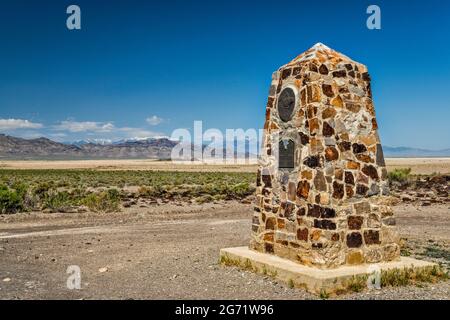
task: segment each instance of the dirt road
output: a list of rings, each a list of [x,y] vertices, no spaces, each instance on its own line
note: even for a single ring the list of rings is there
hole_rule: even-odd
[[[249,240],[251,205],[235,203],[184,206],[166,205],[132,209],[119,214],[23,214],[0,216],[0,299],[201,299],[313,299],[317,298],[300,289],[293,289],[270,278],[217,264],[219,248],[246,245]],[[420,254],[431,245],[448,255],[450,240],[450,211],[447,206],[417,207],[401,205],[396,208],[401,235],[408,238],[408,254]],[[353,299],[367,298],[384,299],[450,299],[450,283],[446,282],[419,287],[387,288],[380,291],[346,295],[338,298]],[[81,271],[81,290],[68,290],[67,285],[67,268],[72,265],[79,266]],[[421,257],[434,260],[436,257]]]

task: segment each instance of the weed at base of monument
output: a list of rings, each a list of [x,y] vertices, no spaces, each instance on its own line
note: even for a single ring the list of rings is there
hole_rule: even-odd
[[[402,286],[415,285],[419,287],[423,287],[425,283],[435,283],[439,281],[445,281],[449,279],[448,271],[447,273],[439,266],[434,266],[432,267],[425,267],[416,269],[412,267],[401,269],[382,270],[381,275],[380,284],[382,288],[387,287],[397,287]],[[350,292],[355,292],[357,293],[363,291],[367,286],[368,275],[362,275],[360,276],[354,276],[344,282],[344,289],[336,291],[337,294],[344,294]]]
[[[326,290],[322,289],[320,292],[319,297],[324,300],[327,299],[329,299],[330,295]]]
[[[412,285],[421,285],[424,283],[435,283],[439,281],[445,281],[449,279],[448,273],[443,271],[443,269],[439,266],[432,266],[434,267],[429,267],[417,269],[412,268],[396,269],[391,270],[383,271],[381,275],[381,286],[384,287],[390,286],[394,287]]]
[[[355,292],[360,292],[364,290],[367,286],[367,283],[368,275],[362,275],[360,276],[354,276],[349,279],[345,282],[346,291]]]
[[[289,279],[288,283],[288,287],[291,289],[293,289],[295,286],[294,281],[291,279]]]
[[[249,259],[247,259],[243,262],[239,259],[234,259],[230,257],[227,255],[221,255],[218,263],[227,266],[232,266],[252,272],[259,273],[270,276],[270,277],[275,278],[278,274],[276,270],[268,270],[265,265],[263,266],[261,270],[260,270],[255,266],[253,266],[253,265]]]
[[[412,285],[423,287],[425,283],[435,283],[439,281],[445,281],[449,279],[449,275],[439,266],[435,266],[431,267],[427,267],[415,269],[411,267],[409,268],[399,269],[383,270],[381,273],[381,277],[380,282],[381,288],[390,287],[396,287]],[[361,292],[367,288],[367,283],[368,275],[361,275],[357,276],[354,276],[343,282],[343,288],[336,290],[336,294],[339,295],[345,294],[351,292],[357,293]]]

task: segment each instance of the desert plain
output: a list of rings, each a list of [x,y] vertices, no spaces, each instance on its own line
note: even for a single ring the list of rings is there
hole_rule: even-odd
[[[300,288],[293,288],[270,277],[256,274],[236,267],[225,267],[218,262],[220,248],[248,245],[250,239],[252,204],[251,186],[247,185],[256,171],[256,165],[189,165],[147,160],[87,160],[83,161],[0,161],[0,174],[4,182],[14,176],[25,181],[40,173],[39,180],[55,171],[74,174],[73,179],[86,180],[85,174],[77,176],[77,172],[86,172],[95,176],[96,171],[111,174],[115,185],[121,183],[118,210],[95,210],[97,203],[92,207],[81,205],[82,209],[56,210],[58,202],[50,202],[46,210],[29,210],[0,214],[0,299],[313,299],[324,298],[349,299],[450,299],[450,282],[446,280],[384,287],[380,290],[363,290],[332,297],[320,297],[312,295]],[[402,243],[402,255],[439,263],[447,271],[450,265],[450,205],[448,193],[450,166],[450,158],[386,158],[389,173],[399,169],[410,168],[411,183],[392,182],[392,202]],[[182,176],[184,186],[191,176],[206,175],[205,185],[216,179],[218,183],[235,183],[231,189],[210,189],[217,193],[212,197],[199,196],[200,201],[190,198],[199,188],[190,189],[176,190],[168,196],[165,190],[151,190],[127,183],[128,179],[142,183],[137,177],[150,171],[164,173],[165,182],[172,175]],[[79,266],[81,273],[81,289],[67,288],[69,266]],[[96,182],[98,188],[102,188],[104,177],[104,173]]]

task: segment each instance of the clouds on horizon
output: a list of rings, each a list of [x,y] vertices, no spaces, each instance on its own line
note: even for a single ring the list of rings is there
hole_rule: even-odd
[[[112,122],[82,121],[77,121],[72,119],[60,121],[56,124],[46,126],[41,123],[37,123],[24,119],[0,119],[0,133],[3,133],[29,139],[31,138],[46,137],[56,141],[65,141],[69,142],[81,140],[89,140],[96,139],[116,141],[126,139],[141,139],[167,136],[162,132],[158,132],[139,127],[118,127]],[[159,120],[162,121],[160,117],[152,116]]]
[[[15,119],[11,118],[9,119],[0,119],[0,130],[5,130],[5,131],[9,130],[26,129],[39,129],[44,127],[41,123],[35,123],[31,121],[22,119]]]
[[[163,119],[155,115],[152,116],[147,118],[146,121],[149,125],[154,126],[161,124],[163,121]]]

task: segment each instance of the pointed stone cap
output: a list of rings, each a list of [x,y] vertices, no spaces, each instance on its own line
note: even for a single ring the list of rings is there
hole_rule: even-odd
[[[322,43],[319,42],[309,49],[303,53],[298,56],[287,64],[281,67],[280,69],[294,65],[302,64],[300,63],[304,62],[314,60],[320,63],[329,62],[334,65],[342,63],[350,62],[356,64],[362,68],[366,70],[368,69],[364,65],[353,60],[347,56],[330,48]]]

